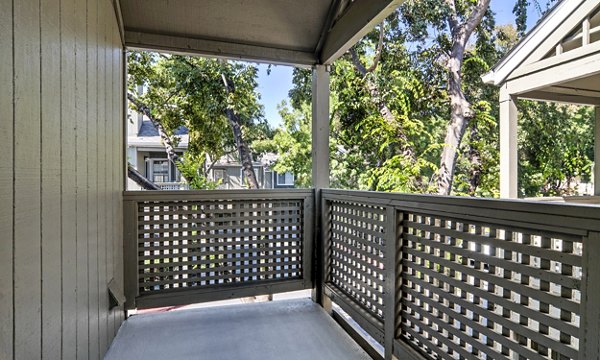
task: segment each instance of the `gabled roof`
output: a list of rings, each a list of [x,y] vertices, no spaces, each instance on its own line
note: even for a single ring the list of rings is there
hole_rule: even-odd
[[[136,135],[132,135],[128,136],[128,145],[130,146],[152,148],[163,148],[164,146],[158,131],[151,121],[147,120],[144,120],[141,125]],[[179,139],[176,149],[187,149],[189,142],[189,131],[183,125],[174,131],[174,135]]]
[[[486,74],[482,78],[485,83],[499,85],[503,83],[521,66],[526,62],[530,63],[541,60],[548,56],[547,52],[539,50],[543,48],[554,50],[576,27],[580,26],[582,22],[600,2],[600,0],[562,0],[557,3],[517,45]],[[535,55],[535,60],[531,57]]]
[[[159,135],[158,129],[154,126],[152,122],[148,120],[144,120],[142,123],[138,132],[138,137],[158,137]],[[174,135],[177,136],[187,135],[189,132],[187,128],[183,126],[181,126],[174,131]]]
[[[118,0],[124,42],[127,47],[204,55],[256,61],[300,65],[324,64],[332,62],[398,7],[405,0],[175,0]]]

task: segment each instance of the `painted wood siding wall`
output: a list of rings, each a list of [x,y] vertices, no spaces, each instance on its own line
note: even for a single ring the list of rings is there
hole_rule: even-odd
[[[1,0],[0,5],[0,172],[0,359],[45,359],[102,358],[123,319],[123,309],[109,310],[108,282],[113,278],[122,285],[122,191],[123,186],[122,131],[123,122],[122,93],[122,47],[114,9],[110,0]]]

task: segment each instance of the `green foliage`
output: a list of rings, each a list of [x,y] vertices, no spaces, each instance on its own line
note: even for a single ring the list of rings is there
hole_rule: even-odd
[[[272,168],[279,173],[292,172],[295,176],[295,186],[302,188],[310,187],[311,183],[311,169],[312,165],[311,150],[311,107],[304,102],[299,109],[290,109],[285,103],[279,104],[279,112],[283,120],[283,128],[276,130],[271,138],[255,141],[253,145],[258,152],[271,152],[279,155],[278,160]]]
[[[193,179],[188,183],[190,189],[203,190],[214,190],[221,184],[218,182],[214,182],[205,176],[203,166],[203,156],[194,156],[191,152],[187,152],[177,167],[184,177],[188,179]]]
[[[542,195],[547,196],[553,196],[572,195],[576,193],[576,185],[578,181],[586,182],[590,181],[593,160],[593,151],[594,117],[592,109],[588,107],[569,106],[527,101],[521,101],[520,106],[519,131],[519,178],[521,195],[529,197]]]
[[[175,55],[163,55],[147,52],[129,52],[128,57],[128,84],[130,92],[137,93],[138,86],[143,86],[145,91],[137,95],[139,99],[150,107],[153,117],[160,122],[174,142],[179,141],[173,134],[178,127],[185,126],[189,131],[189,144],[186,156],[182,164],[177,164],[182,174],[193,176],[191,187],[202,189],[215,187],[206,180],[204,163],[207,155],[211,159],[218,159],[227,151],[235,148],[231,127],[225,109],[231,109],[239,116],[245,141],[249,143],[257,139],[263,139],[271,136],[271,130],[263,117],[263,108],[257,88],[258,68],[250,64],[213,59]],[[235,91],[228,93],[222,76],[226,76],[235,87]]]
[[[445,127],[450,111],[447,95],[447,75],[444,62],[450,51],[450,36],[447,19],[448,5],[444,0],[408,1],[385,22],[383,50],[379,62],[373,71],[363,75],[348,53],[333,65],[331,73],[331,186],[343,188],[425,193],[435,191],[432,183],[443,144]],[[487,11],[466,51],[462,71],[464,92],[471,104],[474,114],[460,147],[453,189],[455,195],[499,197],[499,129],[498,88],[482,83],[481,76],[514,46],[525,31],[528,10],[532,5],[542,12],[550,6],[545,3],[516,0],[515,6],[518,28],[508,25],[496,26],[493,12]],[[568,185],[589,178],[591,156],[589,111],[539,104],[527,103],[521,123],[521,180],[522,195],[564,193],[574,192]],[[309,186],[311,168],[310,149],[310,131],[311,71],[304,69],[295,69],[293,77],[294,88],[290,91],[290,104],[280,108],[285,127],[277,130],[273,139],[262,142],[260,148],[282,154],[275,166],[276,171],[292,171],[297,174],[297,185]],[[367,69],[376,58],[379,33],[377,28],[353,48],[361,64]],[[459,19],[467,17],[474,1],[456,1]],[[393,121],[386,120],[381,113],[383,105],[393,114]],[[560,144],[553,143],[556,134],[561,134]],[[413,156],[408,155],[406,149],[412,150]]]

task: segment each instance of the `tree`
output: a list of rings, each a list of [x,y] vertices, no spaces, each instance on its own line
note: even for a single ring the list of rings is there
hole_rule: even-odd
[[[175,164],[191,186],[206,188],[215,187],[207,178],[210,166],[200,166],[205,162],[210,163],[221,157],[228,149],[233,148],[237,150],[249,188],[259,188],[252,164],[252,153],[249,143],[256,138],[268,137],[269,129],[264,120],[262,107],[259,103],[259,95],[257,91],[257,70],[255,66],[222,60],[174,55],[161,55],[145,52],[133,52],[128,55],[129,71],[129,81],[128,98],[136,111],[141,112],[151,120],[159,131],[169,159]],[[181,126],[187,127],[190,135],[189,147],[185,157],[180,157],[173,151],[178,140],[172,133]],[[138,94],[136,90],[140,85],[145,88],[144,94]]]
[[[521,101],[519,105],[520,109],[519,126],[519,179],[521,196],[531,197],[540,195],[552,196],[576,195],[578,181],[588,182],[591,177],[594,147],[594,117],[592,109],[588,107],[528,101]]]
[[[499,197],[499,129],[497,120],[499,116],[498,88],[482,83],[481,76],[519,41],[519,32],[512,26],[497,26],[487,1],[472,1],[423,0],[406,3],[379,27],[369,34],[331,66],[331,118],[330,157],[332,186],[343,188],[426,193],[439,192],[441,181],[438,174],[447,174],[443,194],[492,197]],[[274,138],[261,144],[272,151],[278,150],[282,155],[275,165],[278,171],[295,171],[299,184],[310,177],[310,120],[311,78],[309,70],[295,69],[293,76],[293,88],[290,92],[290,104],[283,107],[284,128],[277,130]],[[551,107],[531,109],[531,119],[541,119],[546,111],[556,111]],[[585,174],[586,161],[571,162],[577,174]],[[547,9],[543,4],[519,1],[516,7],[529,6]],[[535,165],[530,171],[541,173]],[[581,175],[574,175],[572,182]]]

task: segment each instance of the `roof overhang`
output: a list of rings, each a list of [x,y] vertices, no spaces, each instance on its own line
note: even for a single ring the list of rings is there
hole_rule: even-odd
[[[536,27],[487,74],[482,77],[485,83],[500,85],[504,97],[510,95],[518,98],[584,105],[600,106],[600,0],[562,0],[540,21]]]
[[[345,52],[399,6],[405,0],[202,0],[114,0],[117,4],[125,46],[131,48],[220,57],[234,59],[300,66],[331,63]]]
[[[539,21],[533,29],[505,56],[487,73],[481,77],[486,84],[500,85],[518,68],[522,65],[527,58],[551,35],[553,31],[561,25],[585,0],[562,0]]]

